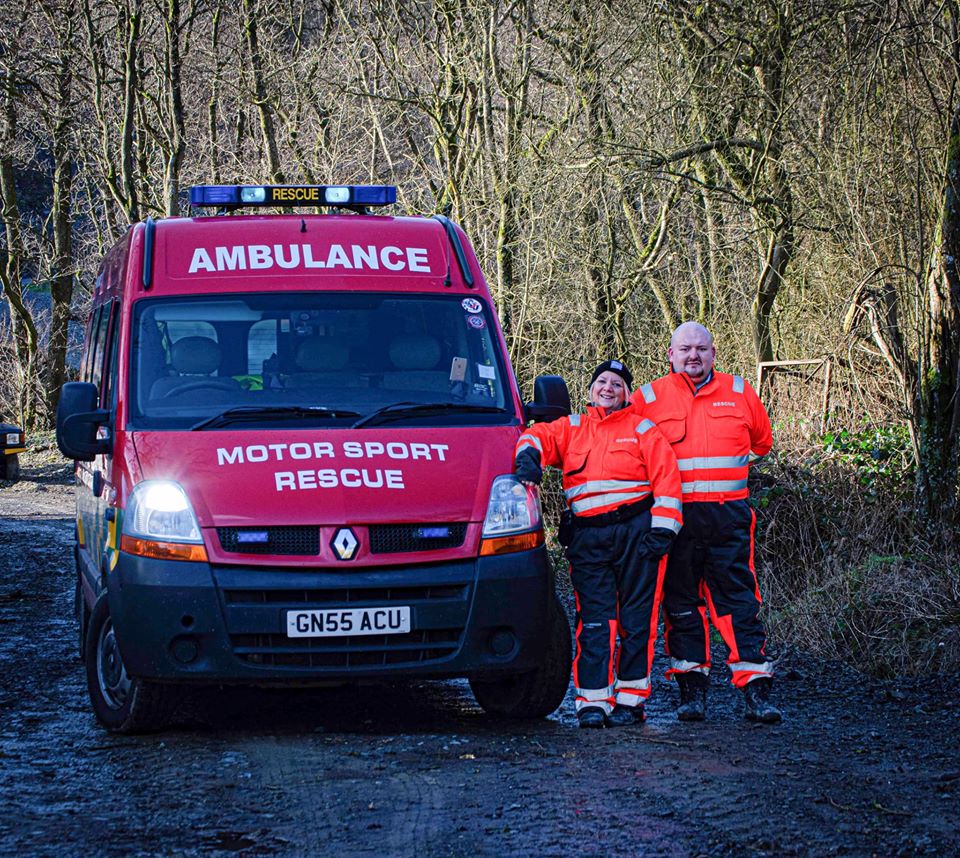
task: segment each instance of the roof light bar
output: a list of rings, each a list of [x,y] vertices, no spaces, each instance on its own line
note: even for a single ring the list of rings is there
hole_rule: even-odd
[[[326,186],[303,185],[261,186],[231,185],[201,185],[190,188],[190,205],[194,207],[215,207],[262,206],[281,207],[304,206],[337,206],[355,208],[390,205],[396,202],[396,187],[387,185],[368,185]]]

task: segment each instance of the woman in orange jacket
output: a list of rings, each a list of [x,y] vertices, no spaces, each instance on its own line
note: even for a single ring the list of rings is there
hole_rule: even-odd
[[[563,470],[563,488],[568,507],[561,524],[560,539],[565,548],[576,596],[576,653],[573,665],[577,717],[580,727],[622,726],[644,721],[644,703],[650,692],[650,678],[666,555],[682,524],[681,482],[674,451],[651,421],[642,419],[629,403],[632,376],[620,360],[602,362],[592,374],[590,390],[591,404],[587,412],[532,426],[519,439],[515,454],[515,473],[523,482],[539,484],[543,467],[554,466]]]

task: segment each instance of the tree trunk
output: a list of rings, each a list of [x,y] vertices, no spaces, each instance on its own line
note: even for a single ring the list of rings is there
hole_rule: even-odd
[[[36,364],[38,349],[38,334],[32,314],[23,297],[23,263],[27,254],[21,230],[21,219],[16,187],[13,155],[18,119],[17,103],[19,98],[18,82],[11,62],[2,78],[3,122],[0,130],[0,217],[4,223],[5,247],[0,252],[0,283],[11,310],[11,321],[15,349],[21,381],[18,392],[19,419],[25,424],[25,428],[33,428],[36,420],[35,394],[36,386]]]
[[[218,111],[222,81],[223,68],[225,64],[219,50],[220,27],[223,8],[218,4],[212,11],[210,38],[210,49],[211,55],[214,59],[214,71],[211,83],[206,115],[209,152],[210,180],[211,184],[220,184],[220,165],[221,161],[218,125]]]
[[[124,62],[124,109],[122,126],[120,159],[121,171],[121,184],[125,213],[129,223],[134,223],[140,220],[140,210],[136,160],[136,121],[139,92],[139,75],[138,52],[140,48],[140,33],[142,18],[139,3],[135,1],[128,14]]]
[[[44,394],[49,419],[55,414],[61,388],[65,380],[68,329],[74,285],[74,260],[72,236],[72,205],[71,200],[75,162],[73,157],[71,109],[73,74],[73,59],[69,51],[72,43],[72,26],[60,46],[56,112],[53,134],[54,170],[52,188],[52,226],[54,251],[50,284],[52,303],[52,315]]]
[[[180,168],[186,151],[186,136],[182,88],[182,66],[180,52],[180,0],[167,0],[165,14],[166,55],[168,94],[170,114],[170,129],[169,150],[164,177],[165,203],[165,212],[167,216],[175,216],[179,214]]]
[[[926,311],[929,336],[926,353],[919,356],[917,395],[914,414],[919,450],[916,488],[918,509],[933,519],[949,525],[957,522],[958,439],[960,416],[960,275],[957,270],[960,253],[960,127],[960,108],[956,108],[952,117],[945,161],[945,183],[937,233],[937,244],[927,277]]]
[[[272,108],[267,88],[263,57],[261,53],[258,30],[260,10],[256,0],[244,0],[243,8],[244,14],[244,33],[250,57],[250,69],[252,73],[254,102],[259,116],[262,137],[267,159],[270,181],[275,184],[285,184],[285,178],[282,170]]]

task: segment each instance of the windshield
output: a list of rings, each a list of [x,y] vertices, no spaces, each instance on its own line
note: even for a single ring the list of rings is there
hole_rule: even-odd
[[[505,423],[516,420],[508,380],[493,331],[491,309],[473,297],[310,292],[143,299],[134,308],[131,386],[131,424],[136,428],[170,429],[219,428],[244,429],[267,425],[326,426],[372,425],[389,420],[390,425],[437,425]]]

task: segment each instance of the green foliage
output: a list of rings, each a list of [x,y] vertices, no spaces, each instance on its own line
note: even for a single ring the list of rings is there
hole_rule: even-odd
[[[861,486],[870,487],[879,480],[891,478],[901,479],[912,479],[913,473],[909,431],[906,426],[890,426],[857,432],[844,429],[827,433],[819,439],[820,445],[828,456],[852,468]]]

